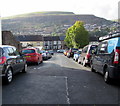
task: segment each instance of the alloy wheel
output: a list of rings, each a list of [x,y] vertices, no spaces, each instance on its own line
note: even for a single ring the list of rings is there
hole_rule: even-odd
[[[11,69],[9,68],[7,72],[7,82],[10,83],[11,82],[13,78],[13,74]]]

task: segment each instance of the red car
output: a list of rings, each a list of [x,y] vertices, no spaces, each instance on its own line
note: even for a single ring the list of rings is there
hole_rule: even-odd
[[[37,48],[26,48],[22,50],[22,53],[24,57],[25,57],[27,62],[33,62],[38,64],[43,62],[42,55],[43,54],[39,52],[41,51]]]

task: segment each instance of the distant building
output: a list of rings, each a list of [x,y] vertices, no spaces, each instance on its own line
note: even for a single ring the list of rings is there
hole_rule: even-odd
[[[2,45],[9,45],[14,46],[18,49],[21,50],[22,48],[22,47],[19,41],[16,40],[15,36],[13,36],[13,34],[9,31],[2,31]]]
[[[94,36],[90,36],[89,38],[89,42],[98,42],[98,38],[100,37]]]
[[[100,38],[95,36],[90,36],[89,39],[89,44],[99,44],[98,40]]]
[[[65,45],[64,40],[65,36],[45,36],[44,39],[44,48],[47,49],[54,49],[52,50],[64,49],[65,46],[63,45]]]
[[[41,35],[18,35],[20,36],[16,36],[16,38],[19,42],[20,40],[20,42],[22,45],[22,47],[33,46],[43,46],[43,36]]]
[[[22,45],[22,47],[33,46],[40,46],[47,50],[54,49],[52,50],[63,49],[65,48],[65,45],[64,40],[65,36],[44,36],[44,37],[41,35],[20,35],[16,37],[19,42],[20,40],[20,42]]]
[[[66,47],[64,40],[66,36],[59,36],[59,38],[61,42],[61,49],[65,49]]]

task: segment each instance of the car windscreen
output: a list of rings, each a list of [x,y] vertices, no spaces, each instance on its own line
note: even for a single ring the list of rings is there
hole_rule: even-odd
[[[22,50],[22,54],[33,53],[35,53],[35,50],[33,49],[25,49],[27,50]]]
[[[74,48],[70,49],[73,51],[71,52],[75,52],[79,50],[75,48]]]
[[[81,51],[77,51],[78,54],[81,54]]]
[[[91,55],[93,50],[94,51],[97,47],[97,45],[92,45],[90,48],[89,54],[90,53]]]
[[[3,53],[3,49],[1,47],[0,49],[0,57],[2,57]]]

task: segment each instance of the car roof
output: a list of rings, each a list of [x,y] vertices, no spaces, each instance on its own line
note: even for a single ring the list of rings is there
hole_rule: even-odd
[[[27,50],[32,49],[36,50],[38,48],[25,48],[21,50]]]
[[[15,46],[7,45],[0,45],[1,48],[8,47],[13,47]]]
[[[109,34],[105,36],[100,37],[99,40],[100,42],[106,40],[118,37],[120,37],[120,32],[116,32],[116,33]]]

